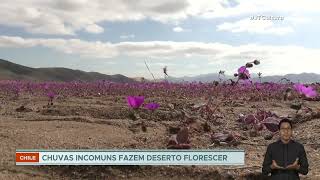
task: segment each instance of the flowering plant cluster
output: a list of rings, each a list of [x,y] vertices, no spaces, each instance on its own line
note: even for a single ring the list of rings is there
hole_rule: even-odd
[[[315,89],[310,86],[306,86],[302,84],[298,83],[296,84],[294,84],[294,89],[301,95],[303,95],[308,98],[315,98],[317,95],[317,93]]]
[[[145,99],[144,96],[128,96],[127,99],[128,106],[131,108],[136,109],[140,108],[140,107],[144,102]],[[144,106],[146,109],[154,111],[155,110],[159,108],[160,106],[159,104],[152,102],[153,103],[149,103]]]

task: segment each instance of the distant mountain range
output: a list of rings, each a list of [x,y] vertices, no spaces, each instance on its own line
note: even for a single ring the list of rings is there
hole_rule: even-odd
[[[287,74],[282,76],[278,75],[272,76],[262,76],[261,78],[261,82],[279,82],[281,81],[285,83],[286,79],[291,81],[292,82],[297,83],[295,82],[306,83],[311,83],[320,82],[320,74],[310,73],[303,73],[299,74]],[[212,73],[210,74],[206,74],[195,76],[189,77],[191,76],[178,77],[180,78],[173,77],[169,77],[168,80],[170,82],[206,82],[219,81],[219,74],[217,73]],[[235,79],[235,76],[226,75],[221,77],[222,80]],[[258,77],[254,77],[252,78],[254,82],[260,82],[260,80]]]
[[[92,81],[103,80],[115,82],[120,82],[124,83],[135,82],[135,80],[119,74],[113,75],[107,75],[95,72],[87,72],[79,70],[74,70],[66,68],[32,68],[13,63],[6,60],[0,59],[0,80],[20,80],[43,81],[58,81],[62,82],[77,81],[77,80],[84,81]]]
[[[77,80],[84,81],[90,81],[103,80],[115,82],[129,83],[132,82],[141,82],[143,81],[152,82],[152,80],[149,80],[142,77],[132,78],[127,77],[120,74],[112,75],[107,75],[95,72],[87,72],[79,70],[73,70],[73,69],[54,67],[56,68],[33,68],[24,66],[10,62],[6,60],[0,59],[0,80],[20,80],[43,81],[58,81],[62,82],[77,81]],[[302,73],[300,74],[289,74],[281,76],[262,76],[261,82],[278,82],[283,79],[287,79],[293,82],[309,83],[320,82],[320,74],[310,73]],[[212,73],[210,74],[206,74],[195,76],[173,77],[169,77],[167,81],[176,83],[183,82],[206,82],[219,81],[219,73]],[[235,79],[235,77],[228,75],[221,76],[221,80]],[[252,77],[253,81],[260,81],[258,77]],[[163,79],[159,79],[156,81],[163,81]]]

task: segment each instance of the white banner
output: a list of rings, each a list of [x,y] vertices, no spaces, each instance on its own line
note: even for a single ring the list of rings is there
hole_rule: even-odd
[[[16,150],[16,165],[244,165],[244,160],[245,154],[244,150]]]

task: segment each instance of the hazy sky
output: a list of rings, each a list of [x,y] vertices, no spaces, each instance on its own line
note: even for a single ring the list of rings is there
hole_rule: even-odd
[[[320,1],[312,0],[186,0],[42,0],[11,0],[0,3],[0,58],[31,67],[64,67],[108,74],[122,74],[130,77],[143,76],[147,78],[151,77],[144,63],[145,59],[156,77],[163,77],[162,68],[168,65],[168,74],[177,77],[219,72],[224,69],[226,74],[233,74],[238,67],[251,60],[259,59],[262,64],[252,69],[253,73],[261,72],[266,75],[308,72],[320,73]]]

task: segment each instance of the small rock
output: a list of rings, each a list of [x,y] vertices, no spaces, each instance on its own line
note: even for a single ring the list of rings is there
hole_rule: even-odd
[[[218,144],[224,146],[228,145],[228,143],[226,142],[218,142]]]
[[[307,134],[307,139],[310,139],[311,138],[311,134]]]
[[[128,146],[131,148],[136,148],[137,146],[138,145],[133,143]]]
[[[221,176],[224,178],[222,179],[231,180],[235,179],[233,175],[232,176],[232,172],[231,174],[228,170],[228,172],[225,172],[221,173]]]
[[[202,107],[208,104],[206,103],[208,102],[201,102],[196,104],[192,107],[196,109],[197,109]]]
[[[190,130],[192,131],[201,132],[203,129],[203,123],[202,122],[198,120],[194,120],[190,119],[191,123],[190,121]]]
[[[303,119],[306,121],[313,119],[312,118],[312,114],[310,113],[308,113],[304,115]]]
[[[189,143],[189,132],[188,128],[182,128],[177,134],[177,142],[180,144]]]
[[[253,130],[252,129],[249,133],[249,136],[252,137],[257,137],[258,133],[257,131]]]
[[[293,103],[290,105],[290,109],[291,108],[295,110],[300,110],[302,105],[301,103],[297,102]]]
[[[120,178],[126,178],[126,176],[124,175],[119,175]]]
[[[105,104],[100,101],[96,101],[96,104],[100,105],[104,105]]]
[[[242,103],[237,102],[233,104],[233,107],[243,107],[245,105]]]
[[[243,125],[245,126],[242,126],[242,130],[245,131],[249,130],[247,126]]]
[[[315,119],[320,118],[320,112],[312,112],[311,114],[313,119]]]
[[[273,138],[273,134],[270,134],[270,133],[264,136],[265,141],[266,140],[271,140]]]
[[[141,125],[143,126],[141,127],[143,132],[146,132],[147,131],[147,127],[145,125]]]
[[[168,104],[168,105],[170,109],[174,109],[175,105],[174,107],[174,104],[170,104],[172,103]]]
[[[303,117],[301,114],[294,114],[291,119],[293,124],[301,122],[301,121]]]
[[[170,126],[169,129],[169,133],[172,134],[177,134],[180,130],[181,128],[180,127],[176,127]]]
[[[203,128],[205,132],[207,132],[211,131],[211,127],[206,121],[203,125]]]
[[[140,128],[137,127],[133,125],[134,126],[130,126],[128,129],[134,133],[136,133],[140,131]]]
[[[18,112],[31,112],[32,110],[28,108],[25,108],[25,106],[21,106],[15,110]]]
[[[128,115],[128,118],[135,121],[136,119],[137,121],[137,118],[134,112],[130,112]]]

